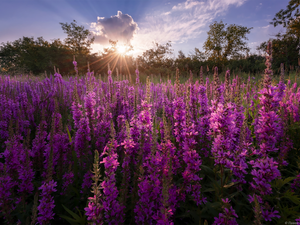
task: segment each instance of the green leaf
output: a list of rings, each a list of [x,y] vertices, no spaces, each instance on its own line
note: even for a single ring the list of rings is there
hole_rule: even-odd
[[[76,214],[63,205],[62,205],[67,212],[71,215],[72,215],[75,220],[76,218],[76,222],[78,222],[78,224],[80,220],[81,222],[81,218]]]
[[[71,218],[64,215],[59,215],[60,217],[66,220],[71,224],[74,225],[78,225],[77,221]]]
[[[298,205],[300,204],[300,200],[299,196],[289,190],[285,192],[283,198],[286,198],[293,202],[294,204]]]
[[[73,190],[77,197],[80,197],[79,191],[73,186],[72,185],[70,186],[71,190]]]
[[[272,182],[272,187],[274,187],[279,189],[283,188],[281,187],[295,179],[295,177],[289,177],[283,180],[281,179],[274,180],[276,181],[273,183]]]
[[[214,177],[214,173],[212,169],[210,167],[203,165],[201,165],[201,171],[205,173],[204,174],[210,175],[210,176]]]
[[[70,144],[72,142],[72,138],[68,128],[66,125],[66,127],[69,139]]]
[[[209,189],[205,189],[201,192],[212,192],[216,190],[213,188],[207,188]]]

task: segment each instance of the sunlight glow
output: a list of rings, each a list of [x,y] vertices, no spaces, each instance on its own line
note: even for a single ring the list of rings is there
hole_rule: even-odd
[[[127,47],[123,45],[119,46],[117,46],[117,49],[118,53],[122,55],[126,54],[127,50]]]

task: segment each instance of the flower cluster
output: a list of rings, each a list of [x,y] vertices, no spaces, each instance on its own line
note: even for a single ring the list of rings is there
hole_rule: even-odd
[[[236,223],[236,218],[238,218],[238,216],[235,211],[230,204],[230,199],[229,201],[227,197],[226,199],[222,199],[222,201],[224,205],[222,206],[223,210],[223,213],[220,213],[219,216],[214,218],[215,220],[213,224],[214,225],[238,225],[237,221]]]
[[[123,208],[120,204],[117,198],[119,191],[117,190],[116,183],[115,173],[119,163],[117,160],[118,156],[116,152],[117,144],[116,140],[112,140],[105,146],[103,154],[108,154],[100,163],[104,164],[106,177],[102,183],[103,193],[103,204],[105,219],[109,224],[123,224],[124,217],[124,213]]]
[[[40,195],[43,198],[40,200],[40,203],[37,209],[39,211],[37,219],[39,224],[43,225],[44,224],[48,224],[55,214],[53,213],[53,209],[55,206],[53,196],[52,198],[51,193],[56,192],[55,186],[56,187],[57,186],[57,182],[54,182],[54,180],[52,180],[48,182],[43,182],[43,183],[40,188],[38,189],[42,191]]]

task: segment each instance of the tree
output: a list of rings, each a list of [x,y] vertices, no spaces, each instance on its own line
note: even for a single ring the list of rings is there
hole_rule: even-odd
[[[281,9],[275,16],[273,19],[273,22],[270,22],[270,24],[274,25],[275,28],[278,24],[283,25],[283,27],[287,28],[288,32],[295,34],[298,37],[300,37],[300,16],[299,9],[300,1],[298,0],[290,0],[285,10]]]
[[[181,51],[183,50],[179,50],[178,53],[178,59],[182,59],[186,58],[185,54]]]
[[[170,60],[167,59],[167,55],[172,53],[174,49],[171,49],[172,46],[170,41],[165,44],[159,44],[155,42],[154,43],[154,47],[151,49],[147,50],[140,56],[138,58],[139,65],[141,66],[142,70],[146,71],[146,73],[151,74],[151,73],[156,74],[160,73],[165,74],[169,72],[164,69],[161,69],[167,66],[173,66],[173,65]]]
[[[222,19],[219,23],[215,21],[215,22],[210,25],[210,29],[208,32],[208,37],[203,47],[206,53],[209,55],[208,60],[214,60],[219,67],[227,61],[231,57],[240,57],[243,51],[249,52],[251,50],[246,46],[246,42],[242,40],[248,40],[245,34],[249,34],[252,27],[250,28],[233,24],[229,25],[226,29],[227,24],[223,24]]]
[[[78,26],[76,20],[72,20],[74,21],[70,24],[66,23],[60,23],[62,28],[67,35],[68,35],[66,39],[65,40],[65,44],[69,46],[74,52],[76,54],[86,54],[90,52],[90,45],[94,42],[95,38],[96,37],[92,37],[90,40],[89,37],[92,34],[89,30],[84,28],[84,26]]]
[[[60,73],[66,73],[72,69],[72,53],[68,47],[64,45],[58,38],[51,43],[45,41],[42,37],[38,37],[35,41],[33,37],[24,37],[12,42],[2,43],[2,46],[0,46],[0,63],[3,71],[14,74],[17,73],[29,73],[30,71],[34,74],[44,73],[45,69],[48,72],[53,72],[53,67],[55,66],[60,69]]]
[[[60,23],[61,26],[64,31],[67,35],[67,38],[64,40],[66,45],[71,48],[71,49],[76,57],[77,62],[79,61],[79,69],[81,67],[87,68],[86,67],[85,65],[80,65],[81,64],[86,64],[87,62],[87,58],[90,53],[90,47],[93,42],[94,42],[95,38],[96,37],[92,37],[90,40],[89,38],[92,34],[89,30],[84,28],[84,26],[78,26],[76,20],[72,20],[74,21],[70,23],[72,24],[64,23]]]
[[[207,59],[207,55],[206,53],[201,51],[197,48],[195,48],[193,53],[189,55],[191,56],[190,57],[194,60],[197,60],[203,62]]]
[[[261,51],[265,52],[267,47],[267,44],[270,40],[272,43],[272,59],[273,57],[272,66],[273,70],[277,73],[280,73],[276,71],[280,68],[280,64],[283,63],[286,65],[286,70],[289,70],[289,65],[297,66],[298,62],[300,47],[299,42],[300,44],[300,38],[290,33],[286,33],[288,34],[282,35],[278,34],[276,39],[271,39],[267,42],[264,42],[260,44],[261,45],[257,47],[257,50],[261,50]]]

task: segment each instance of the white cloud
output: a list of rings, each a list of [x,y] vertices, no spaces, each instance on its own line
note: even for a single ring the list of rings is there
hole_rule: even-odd
[[[262,7],[262,3],[258,3],[260,4],[256,6],[256,11],[260,10]]]
[[[137,30],[139,29],[137,23],[133,20],[131,16],[127,14],[122,14],[122,12],[118,11],[117,15],[113,16],[109,18],[101,17],[97,17],[97,22],[91,23],[90,27],[92,32],[95,37],[95,44],[101,44],[106,45],[109,43],[109,39],[114,40],[114,41],[118,40],[118,43],[122,43],[124,44],[130,42]]]
[[[174,43],[183,43],[190,39],[198,38],[200,34],[204,32],[204,28],[208,26],[216,17],[225,13],[230,6],[240,7],[246,0],[209,0],[205,1],[187,0],[186,1],[173,6],[169,11],[157,13],[151,12],[139,25],[140,29],[132,40],[132,43],[135,48],[139,47],[135,53],[141,53],[146,50],[153,47],[152,42],[155,41],[162,44],[171,41]]]

